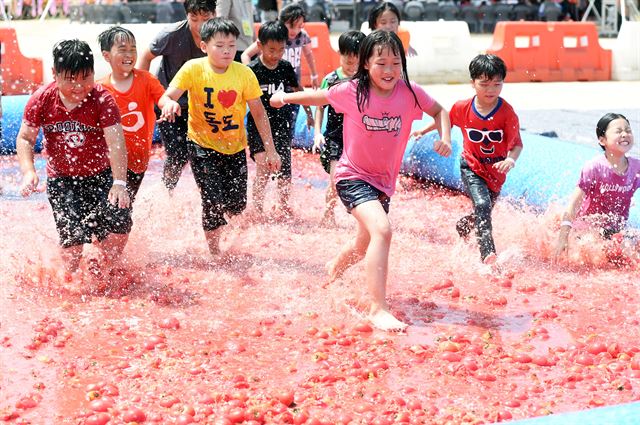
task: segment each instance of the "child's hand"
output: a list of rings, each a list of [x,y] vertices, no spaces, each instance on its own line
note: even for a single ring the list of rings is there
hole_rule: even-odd
[[[505,174],[515,167],[515,162],[516,161],[509,157],[504,160],[496,163],[493,166],[497,171],[503,174]]]
[[[27,171],[24,175],[20,191],[23,197],[28,197],[32,193],[37,192],[37,187],[39,183],[39,178],[35,171]]]
[[[284,100],[284,95],[285,95],[284,91],[280,91],[273,94],[270,99],[270,105],[275,108],[280,108],[287,104]]]
[[[267,151],[265,155],[264,160],[266,164],[267,169],[274,173],[280,170],[281,166],[281,160],[279,154],[274,150],[270,151],[272,152]]]
[[[425,135],[427,131],[424,129],[420,129],[422,130],[417,130],[411,133],[411,138],[419,138]]]
[[[412,57],[414,57],[418,55],[417,51],[410,45],[409,44],[407,51],[407,56]]]
[[[118,185],[112,185],[108,195],[108,199],[111,204],[120,208],[128,208],[130,205],[130,200],[128,192],[125,186]]]
[[[552,262],[557,263],[560,258],[568,252],[568,236],[566,235],[561,234],[559,237],[554,250]]]
[[[313,90],[317,90],[320,86],[319,83],[319,79],[317,75],[313,75],[315,76],[311,76],[311,81]]]
[[[444,157],[448,157],[451,154],[452,150],[451,142],[449,141],[448,141],[439,140],[434,143],[434,151],[440,155]]]
[[[165,104],[163,108],[160,116],[157,122],[161,122],[165,121],[170,122],[175,122],[175,115],[181,116],[181,110],[180,106],[178,102],[172,100],[168,100]]]
[[[319,153],[321,149],[325,142],[325,139],[323,134],[319,132],[317,132],[314,136],[314,142],[312,148],[312,153]]]

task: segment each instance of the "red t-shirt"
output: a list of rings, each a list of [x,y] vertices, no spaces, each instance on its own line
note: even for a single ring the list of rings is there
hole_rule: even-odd
[[[513,109],[507,102],[500,98],[494,110],[486,116],[482,116],[476,109],[474,105],[474,98],[456,102],[450,112],[451,126],[456,125],[462,130],[463,138],[463,151],[462,156],[473,171],[487,182],[488,188],[494,192],[499,192],[506,179],[506,175],[497,171],[492,165],[506,159],[508,152],[516,146],[522,146],[518,118]]]
[[[118,92],[110,82],[111,74],[98,81],[113,95],[120,111],[127,149],[128,169],[139,174],[146,171],[149,161],[155,122],[156,118],[154,110],[154,106],[165,92],[164,88],[156,77],[147,71],[135,69],[133,83],[127,92]]]
[[[83,102],[71,111],[67,110],[60,97],[56,83],[53,82],[38,89],[30,98],[25,107],[23,121],[28,125],[35,128],[42,127],[44,135],[44,146],[47,156],[47,175],[51,177],[74,176],[91,176],[99,174],[110,166],[108,151],[103,129],[120,123],[120,116],[117,106],[112,96],[103,87],[96,85]]]

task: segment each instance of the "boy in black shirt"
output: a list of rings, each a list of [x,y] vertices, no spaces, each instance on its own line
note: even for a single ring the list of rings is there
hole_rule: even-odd
[[[299,83],[292,65],[288,62],[282,59],[288,34],[286,26],[279,21],[273,21],[262,24],[258,34],[258,44],[261,54],[247,66],[252,69],[256,76],[263,92],[261,99],[265,107],[271,126],[275,148],[281,158],[281,170],[276,174],[279,199],[279,215],[286,218],[291,217],[292,213],[289,203],[291,180],[291,144],[295,122],[294,108],[298,105],[288,105],[279,109],[272,108],[269,103],[271,96],[277,92],[285,92],[302,91],[303,87]],[[257,130],[253,118],[249,115],[247,121],[247,132],[251,158],[256,161],[256,174],[253,186],[253,198],[255,214],[262,215],[266,184],[272,173],[262,165],[263,161],[258,161],[259,156],[265,154],[263,143]],[[307,114],[307,123],[309,127],[313,126],[313,120],[310,108],[304,107]]]

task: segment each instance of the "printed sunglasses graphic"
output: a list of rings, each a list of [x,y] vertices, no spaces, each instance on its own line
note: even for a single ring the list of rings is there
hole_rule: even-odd
[[[466,133],[469,140],[474,143],[481,143],[485,146],[480,146],[480,150],[483,154],[488,155],[492,155],[495,151],[495,146],[486,147],[493,143],[501,143],[503,140],[503,130],[500,129],[496,130],[481,130],[470,128],[466,128]]]

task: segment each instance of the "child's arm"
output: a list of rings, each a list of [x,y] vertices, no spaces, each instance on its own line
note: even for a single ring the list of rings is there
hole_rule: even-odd
[[[556,259],[568,250],[568,236],[572,227],[572,223],[576,216],[579,208],[581,207],[585,197],[585,193],[581,188],[577,187],[572,194],[570,202],[562,216],[559,234],[554,254],[554,259]]]
[[[245,64],[246,65],[250,63],[252,57],[259,53],[259,49],[256,41],[249,46],[244,51],[241,56],[241,63]]]
[[[428,110],[424,111],[429,115],[434,118],[434,126],[438,131],[441,139],[434,143],[434,151],[440,155],[446,157],[450,155],[452,150],[451,143],[451,138],[450,134],[451,128],[448,111],[441,106],[437,101]]]
[[[514,146],[508,153],[507,158],[504,160],[496,163],[492,166],[495,168],[501,173],[505,174],[515,167],[515,163],[519,156],[522,150],[522,146]]]
[[[309,129],[314,126],[314,120],[312,111],[310,107],[305,105],[304,104],[303,108],[307,116],[307,128]],[[303,87],[299,85],[293,89],[296,91],[304,91]]]
[[[435,129],[436,129],[436,125],[434,121],[433,123],[422,129],[412,132],[411,137],[417,138],[421,137]]]
[[[34,164],[34,148],[36,141],[39,128],[32,127],[23,122],[19,131],[16,141],[16,149],[19,162],[23,177],[21,187],[21,194],[25,197],[36,191],[39,183],[39,178],[36,172]]]
[[[313,54],[312,49],[310,44],[305,44],[302,49],[304,55],[307,61],[311,75],[310,76],[312,84],[312,88],[315,90],[319,88],[319,77],[317,73],[315,61]]]
[[[279,156],[275,149],[272,136],[269,120],[261,100],[262,99],[258,98],[256,99],[248,100],[247,103],[265,148],[265,161],[268,169],[275,172],[279,170],[281,165],[281,161]]]
[[[175,115],[181,116],[181,107],[177,101],[184,92],[185,91],[174,87],[169,86],[158,102],[158,106],[162,108],[162,112],[157,122],[165,121],[174,122]]]
[[[105,139],[109,152],[109,159],[114,181],[108,195],[108,200],[112,205],[116,205],[121,208],[126,208],[130,206],[130,201],[126,186],[115,183],[116,181],[127,182],[127,154],[125,141],[122,127],[119,123],[103,129]]]
[[[147,47],[143,52],[138,58],[138,59],[137,63],[135,68],[144,70],[149,71],[151,62],[156,57]]]
[[[316,109],[314,128],[314,142],[312,148],[312,153],[316,153],[320,151],[320,148],[324,145],[325,141],[324,135],[322,133],[322,124],[324,117],[324,112],[325,106],[317,106]]]
[[[314,106],[322,106],[329,103],[327,96],[327,90],[319,90],[315,91],[305,91],[292,93],[278,92],[273,95],[270,100],[270,105],[275,108],[280,108],[289,103],[296,104]]]

